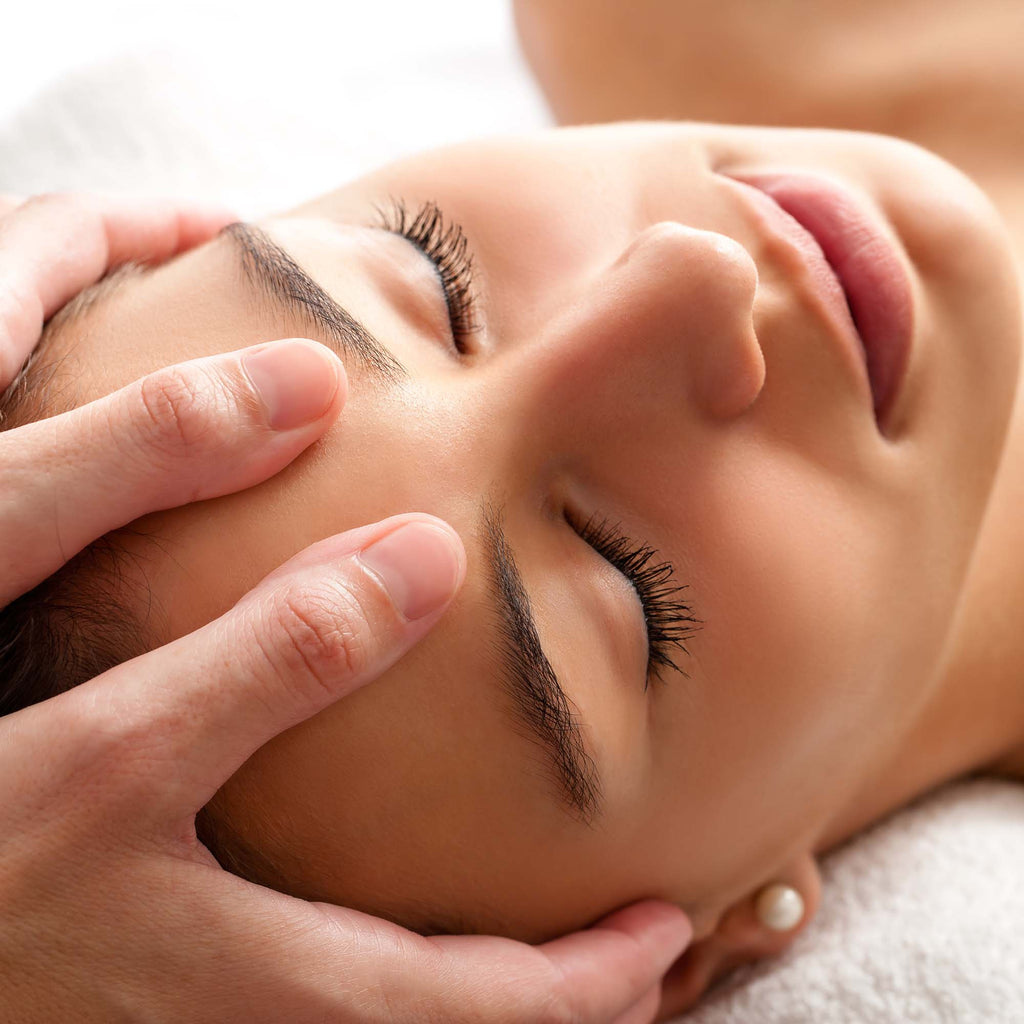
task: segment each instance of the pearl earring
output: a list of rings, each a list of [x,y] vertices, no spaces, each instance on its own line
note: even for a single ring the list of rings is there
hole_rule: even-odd
[[[770,929],[778,931],[789,931],[801,921],[804,915],[804,902],[799,892],[790,886],[779,884],[773,884],[761,889],[756,900],[756,913],[762,924]]]

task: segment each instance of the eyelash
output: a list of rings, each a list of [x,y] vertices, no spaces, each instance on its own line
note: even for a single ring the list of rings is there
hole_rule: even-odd
[[[691,607],[678,596],[687,588],[674,583],[674,571],[670,561],[655,562],[657,551],[646,545],[635,545],[613,524],[602,518],[591,516],[582,526],[569,522],[580,536],[631,582],[641,602],[646,626],[649,652],[648,670],[645,691],[652,675],[660,680],[660,670],[670,668],[688,676],[673,660],[672,652],[678,650],[689,656],[685,643],[703,624],[693,613]]]
[[[466,237],[461,226],[453,222],[447,224],[439,206],[431,201],[424,202],[411,217],[403,200],[392,199],[388,209],[377,208],[382,228],[406,239],[418,248],[434,265],[440,278],[445,297],[455,348],[460,355],[469,352],[468,337],[479,329],[476,317],[476,303],[472,287],[474,268]]]
[[[660,670],[671,668],[686,676],[673,659],[672,652],[678,650],[689,656],[685,643],[703,624],[679,596],[686,587],[675,584],[671,562],[654,562],[657,551],[645,545],[636,546],[614,525],[602,518],[591,516],[584,524],[574,527],[582,538],[631,582],[641,602],[646,626],[649,654],[645,691],[652,675],[660,680]],[[411,217],[404,201],[392,198],[389,209],[378,208],[381,227],[406,239],[418,248],[435,266],[442,283],[456,350],[461,354],[468,353],[467,338],[479,329],[473,287],[473,261],[463,229],[455,222],[446,224],[442,209],[435,203],[427,200]]]

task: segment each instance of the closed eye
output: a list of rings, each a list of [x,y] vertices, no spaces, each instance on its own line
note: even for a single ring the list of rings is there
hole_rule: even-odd
[[[703,626],[703,622],[695,616],[689,603],[682,596],[687,586],[678,584],[671,562],[657,560],[657,551],[650,546],[633,542],[624,534],[619,526],[596,514],[579,524],[569,521],[577,533],[628,580],[635,590],[642,606],[647,635],[648,665],[644,687],[646,691],[652,677],[664,682],[662,673],[670,668],[688,678],[687,673],[680,668],[676,660],[679,653],[690,656],[685,643]]]
[[[452,336],[453,349],[462,356],[472,352],[471,336],[478,331],[477,304],[473,290],[473,262],[466,237],[460,225],[446,220],[439,206],[431,201],[423,203],[414,215],[410,215],[404,201],[393,198],[387,208],[377,208],[380,227],[407,240],[428,258],[434,266],[444,294]]]

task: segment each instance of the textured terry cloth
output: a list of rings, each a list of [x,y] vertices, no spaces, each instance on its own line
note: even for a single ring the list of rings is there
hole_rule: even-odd
[[[819,914],[783,957],[740,968],[679,1021],[688,1024],[1024,1024],[1024,785],[1001,780],[981,779],[948,785],[857,836],[822,860],[823,890]]]
[[[378,27],[326,26],[306,0],[291,0],[286,20],[278,3],[262,23],[255,12],[218,35],[217,11],[229,14],[226,0],[174,4],[174,47],[153,50],[154,35],[143,32],[111,51],[111,27],[130,8],[100,0],[84,8],[66,63],[55,60],[32,100],[13,109],[0,94],[0,192],[79,187],[213,197],[250,216],[306,199],[386,160],[441,142],[541,127],[547,119],[513,47],[510,25],[481,0],[442,0],[416,5],[422,16],[410,19],[393,0],[380,0],[357,13]],[[825,862],[821,912],[785,956],[738,971],[683,1020],[699,1024],[1024,1024],[1024,785],[979,780],[947,787],[838,849]],[[26,7],[26,47],[8,48],[0,73],[10,73],[19,58],[57,57],[49,4]],[[160,39],[168,34],[164,7],[131,4],[131,17],[157,19]],[[312,44],[287,39],[287,22],[317,25]],[[82,56],[102,44],[106,59],[88,66]],[[319,60],[316,39],[329,41],[333,63]],[[342,19],[350,5],[332,6]]]

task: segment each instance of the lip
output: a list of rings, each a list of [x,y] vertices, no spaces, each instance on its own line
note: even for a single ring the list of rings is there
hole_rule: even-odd
[[[771,227],[794,242],[803,252],[814,282],[847,344],[869,384],[876,421],[885,434],[907,368],[912,343],[913,301],[908,273],[888,235],[854,195],[836,183],[807,172],[728,174],[733,181],[749,187],[775,208],[773,217],[763,202],[757,204]],[[844,309],[836,309],[837,290]]]

